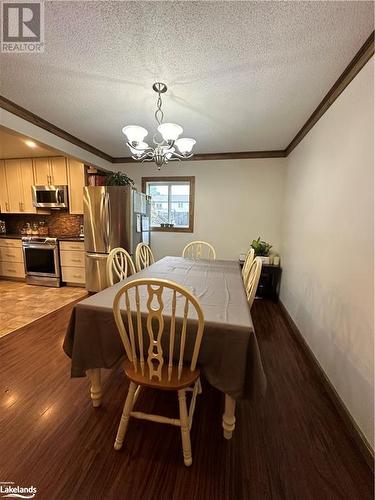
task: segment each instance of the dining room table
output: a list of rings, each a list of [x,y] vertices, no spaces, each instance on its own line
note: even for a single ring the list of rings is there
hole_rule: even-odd
[[[63,345],[64,352],[71,358],[71,377],[89,376],[91,383],[90,392],[93,406],[98,408],[102,404],[101,368],[114,368],[121,358],[125,357],[125,350],[117,329],[113,313],[113,302],[116,294],[126,282],[139,278],[155,278],[169,280],[185,287],[199,300],[204,316],[204,331],[198,361],[202,376],[213,386],[225,395],[224,412],[222,418],[224,437],[230,439],[235,428],[235,415],[236,401],[244,399],[255,402],[265,394],[267,383],[249,307],[247,301],[240,268],[238,261],[220,260],[196,260],[179,257],[167,256],[124,280],[89,297],[74,305]],[[147,313],[146,305],[143,314]]]

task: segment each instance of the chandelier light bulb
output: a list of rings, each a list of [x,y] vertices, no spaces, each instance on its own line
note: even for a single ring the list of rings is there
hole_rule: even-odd
[[[192,150],[194,145],[196,144],[196,140],[191,138],[181,138],[177,140],[176,139],[175,145],[182,154],[186,154],[191,153]]]
[[[122,131],[127,138],[129,143],[141,143],[148,134],[148,131],[144,128],[139,126],[133,125],[128,125],[130,126],[125,126],[122,130]]]
[[[163,123],[158,126],[157,130],[162,136],[165,141],[175,141],[181,135],[183,131],[182,127],[176,124],[172,123]]]

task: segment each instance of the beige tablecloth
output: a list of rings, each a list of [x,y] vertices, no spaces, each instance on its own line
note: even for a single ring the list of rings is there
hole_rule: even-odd
[[[202,308],[205,319],[205,328],[198,362],[203,374],[211,385],[236,399],[244,398],[248,399],[264,394],[266,387],[266,380],[248,305],[246,299],[240,269],[237,262],[231,261],[188,260],[180,257],[166,257],[128,279],[148,277],[168,279],[184,286],[196,296]],[[124,354],[124,349],[114,321],[112,306],[115,295],[124,282],[121,282],[90,297],[75,305],[63,345],[64,351],[72,359],[71,372],[72,377],[85,376],[87,368],[111,368]]]

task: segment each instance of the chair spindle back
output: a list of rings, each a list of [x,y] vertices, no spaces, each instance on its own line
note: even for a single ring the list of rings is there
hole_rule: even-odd
[[[136,268],[138,272],[147,267],[155,262],[154,256],[150,247],[144,243],[139,243],[136,248],[135,253]]]
[[[193,241],[186,245],[183,250],[182,257],[186,258],[195,259],[209,259],[216,260],[216,252],[214,248],[210,243],[203,241]]]
[[[111,251],[107,258],[106,267],[106,272],[107,282],[108,286],[113,286],[116,282],[121,281],[131,275],[135,274],[135,267],[130,255],[126,250],[120,247],[117,247]]]
[[[128,358],[133,364],[134,370],[151,380],[154,376],[160,381],[171,381],[173,368],[177,368],[177,379],[180,380],[183,366],[185,348],[188,332],[188,319],[190,307],[195,314],[193,319],[195,327],[189,326],[189,331],[196,331],[194,347],[190,367],[191,372],[195,370],[204,329],[204,316],[199,302],[188,290],[177,284],[167,280],[148,278],[128,281],[116,294],[113,305],[115,320]],[[162,337],[169,331],[168,356],[164,355],[162,345]],[[177,359],[176,345],[176,323],[178,323],[180,337],[178,355],[178,364],[173,361]],[[149,342],[146,359],[143,333],[145,332]],[[166,316],[170,322],[169,329],[165,324]],[[126,327],[122,316],[126,316]],[[124,306],[121,308],[121,303],[124,298]]]

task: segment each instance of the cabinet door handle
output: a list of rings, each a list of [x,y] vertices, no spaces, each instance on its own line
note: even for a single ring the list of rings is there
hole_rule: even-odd
[[[10,212],[9,211],[9,203],[6,201],[5,203],[6,211]]]
[[[5,256],[10,257],[14,257],[14,254],[12,254],[6,253]]]
[[[72,262],[81,262],[81,260],[79,259],[71,259]]]

